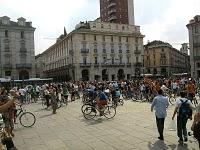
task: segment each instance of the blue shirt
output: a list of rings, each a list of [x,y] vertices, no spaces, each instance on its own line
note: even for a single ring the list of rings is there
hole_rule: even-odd
[[[161,96],[163,95],[159,95],[157,96],[153,99],[153,101],[151,107],[155,109],[155,114],[157,118],[165,118],[167,115],[167,110],[166,112],[168,105],[169,107],[169,103],[167,97]]]

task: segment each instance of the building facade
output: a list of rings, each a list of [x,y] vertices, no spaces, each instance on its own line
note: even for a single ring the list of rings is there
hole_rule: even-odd
[[[141,72],[142,67],[143,45],[143,36],[140,32],[140,27],[138,26],[123,24],[108,23],[95,21],[88,22],[82,22],[76,26],[75,30],[67,35],[62,35],[57,42],[43,53],[43,57],[45,64],[45,68],[44,72],[46,77],[50,77],[57,81],[72,80],[78,81],[79,80],[87,81],[102,80],[111,80],[130,79],[132,75],[139,76]]]
[[[191,20],[187,26],[189,34],[190,53],[190,57],[191,71],[191,76],[195,78],[200,78],[200,15],[198,15],[194,17],[195,18]]]
[[[187,53],[186,46],[184,43],[182,46],[182,52],[172,47],[169,43],[165,43],[161,41],[153,41],[144,46],[144,74],[152,74],[156,76],[164,76],[168,77],[174,74],[183,73],[190,73],[190,62],[189,57]]]
[[[104,22],[109,22],[123,24],[127,24],[134,25],[134,7],[133,0],[100,0],[100,13],[101,21]]]
[[[26,19],[22,18],[19,18],[17,22],[15,22],[11,21],[9,17],[5,16],[1,17],[0,18],[0,77],[2,78],[23,79],[21,80],[35,77],[35,60],[34,39],[34,34],[35,28],[32,27],[32,23],[30,22],[26,22]]]
[[[43,72],[45,65],[42,54],[37,54],[39,55],[35,56],[35,66],[36,74],[36,78],[43,78],[44,77]]]

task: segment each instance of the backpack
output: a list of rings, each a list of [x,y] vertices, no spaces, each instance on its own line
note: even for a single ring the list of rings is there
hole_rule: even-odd
[[[104,92],[101,92],[99,96],[100,100],[107,100],[107,98],[108,98]]]
[[[192,115],[192,109],[191,109],[189,104],[187,103],[188,101],[187,99],[184,103],[183,100],[180,100],[182,103],[179,109],[179,117],[186,118],[190,118]]]

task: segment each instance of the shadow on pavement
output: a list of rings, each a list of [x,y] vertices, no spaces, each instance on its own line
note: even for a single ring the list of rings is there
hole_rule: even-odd
[[[40,108],[40,109],[33,111],[35,112],[39,112],[47,109],[45,108]]]
[[[168,148],[166,144],[165,145],[164,141],[159,140],[157,141],[156,142],[152,144],[150,141],[148,144],[148,148],[151,150],[162,150],[160,149],[165,150],[169,149]]]
[[[38,118],[44,118],[55,114],[51,113],[49,114],[43,115]]]
[[[86,124],[86,126],[93,125],[95,125],[103,122],[103,118],[97,118],[89,120],[88,120],[84,118],[83,119],[82,117],[81,122],[85,122]]]

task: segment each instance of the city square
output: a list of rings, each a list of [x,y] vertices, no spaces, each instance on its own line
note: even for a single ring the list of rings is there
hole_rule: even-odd
[[[200,27],[199,0],[182,1],[182,0],[155,1],[137,0],[76,0],[70,1],[62,0],[58,1],[52,0],[11,0],[13,1],[1,1],[0,27],[0,150],[134,150],[200,150]]]
[[[81,109],[82,104],[80,100],[76,100],[75,102],[72,102],[58,110],[54,116],[51,111],[45,110],[39,102],[31,105],[27,105],[27,109],[34,113],[36,116],[36,124],[30,128],[25,128],[17,124],[14,131],[15,132],[14,143],[19,150],[134,150],[132,149],[141,150],[180,150],[198,150],[198,145],[192,137],[189,137],[189,141],[182,145],[178,144],[178,139],[176,131],[170,131],[168,128],[171,121],[172,113],[174,109],[174,105],[169,105],[168,114],[166,120],[164,133],[165,141],[160,141],[157,139],[158,135],[156,125],[154,112],[150,112],[150,103],[133,102],[132,100],[125,101],[124,106],[118,106],[116,115],[113,119],[109,120],[104,117],[98,117],[93,120],[86,120],[83,116],[80,109]],[[188,121],[188,131],[190,131],[191,123],[193,121]]]

